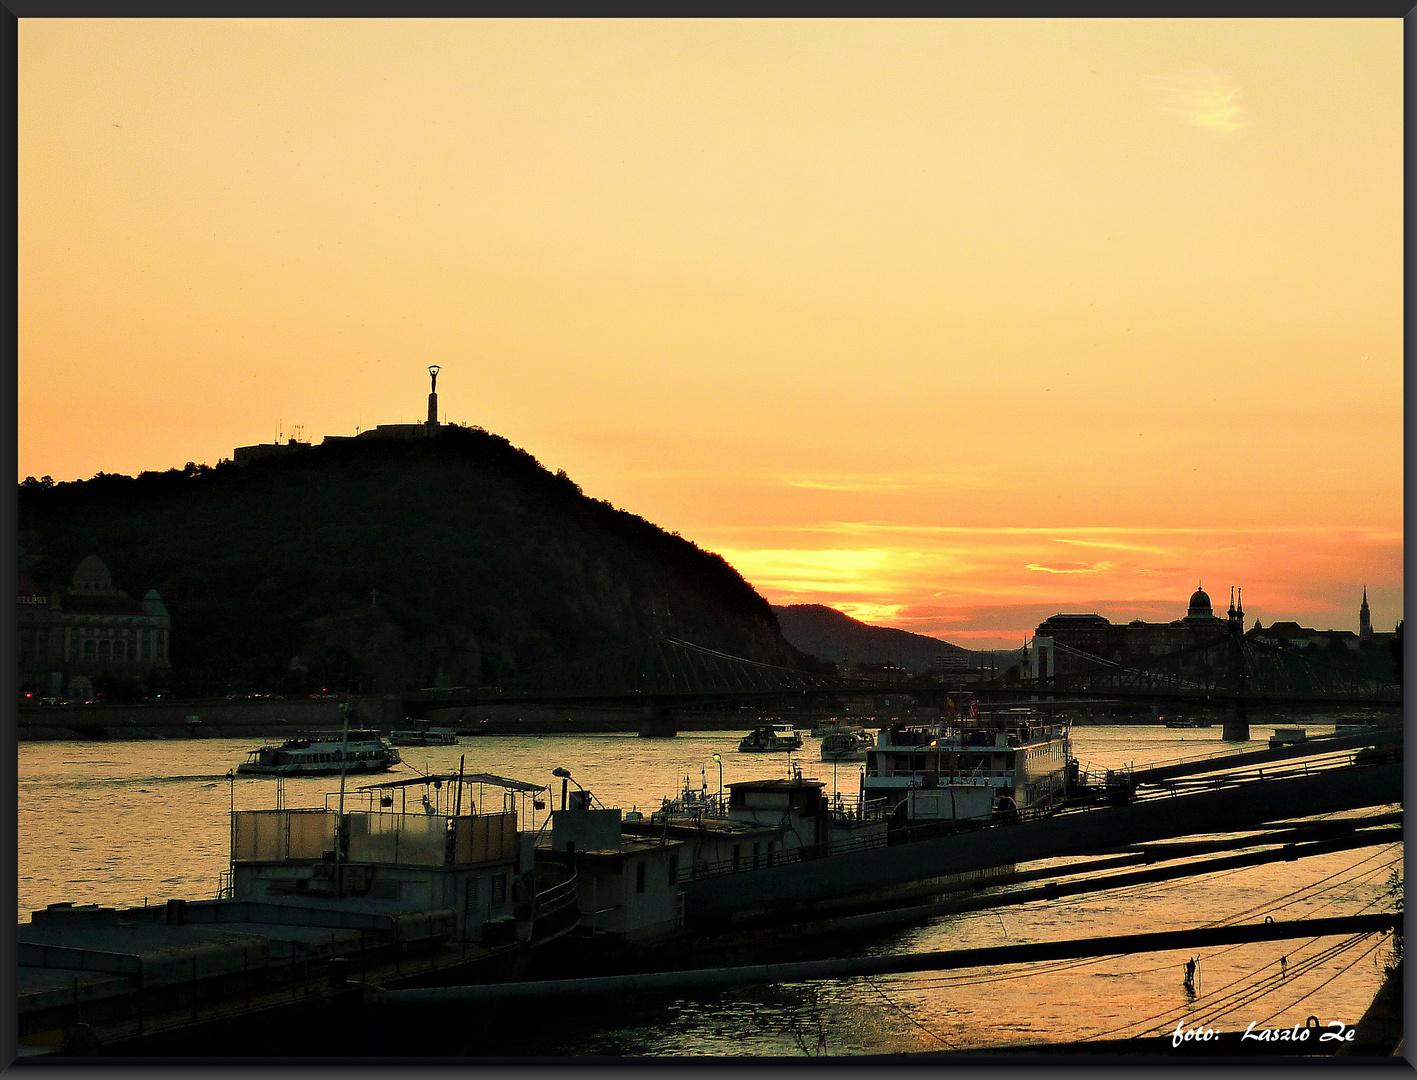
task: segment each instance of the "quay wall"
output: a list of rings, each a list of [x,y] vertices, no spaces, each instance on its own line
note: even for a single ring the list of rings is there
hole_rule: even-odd
[[[299,731],[340,729],[339,699],[232,699],[114,704],[20,705],[17,735],[20,741],[173,738],[282,738]],[[452,728],[463,735],[554,734],[638,731],[644,720],[641,710],[630,708],[501,704],[489,704],[428,711],[430,725]],[[732,730],[746,732],[758,722],[756,713],[737,710],[671,710],[670,719],[679,730]],[[368,696],[356,700],[358,724],[390,731],[406,725],[397,698]]]

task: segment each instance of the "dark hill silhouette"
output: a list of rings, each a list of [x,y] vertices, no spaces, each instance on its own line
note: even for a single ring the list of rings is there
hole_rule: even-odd
[[[586,497],[564,473],[550,474],[531,455],[480,429],[448,428],[429,440],[345,440],[240,467],[231,463],[68,483],[28,480],[19,486],[22,566],[45,592],[65,589],[78,561],[94,552],[108,563],[116,586],[137,597],[156,587],[172,615],[171,651],[178,692],[317,689],[383,692],[435,685],[497,685],[509,689],[581,688],[628,664],[657,631],[752,659],[790,666],[821,667],[783,641],[770,606],[723,559],[630,513]]]
[[[893,662],[907,669],[916,671],[930,668],[939,656],[959,655],[974,658],[973,652],[940,639],[899,629],[874,626],[862,622],[824,605],[807,604],[774,607],[783,636],[797,649],[821,659],[840,663],[845,656],[848,664]]]

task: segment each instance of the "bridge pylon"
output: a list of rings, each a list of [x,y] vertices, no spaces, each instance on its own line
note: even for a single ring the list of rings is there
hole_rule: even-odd
[[[673,737],[677,735],[677,729],[669,706],[655,701],[649,701],[642,708],[638,734],[642,737]]]
[[[1223,726],[1223,738],[1228,741],[1249,741],[1250,735],[1244,701],[1247,682],[1244,659],[1244,614],[1239,590],[1232,585],[1227,627],[1230,684],[1234,689],[1233,707]]]

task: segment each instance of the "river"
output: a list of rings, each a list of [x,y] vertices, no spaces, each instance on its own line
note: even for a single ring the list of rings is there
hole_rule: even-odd
[[[499,1047],[496,1052],[555,1055],[845,1055],[903,1053],[1162,1033],[1199,1023],[1225,1030],[1303,1025],[1307,1018],[1356,1024],[1381,981],[1389,944],[1374,937],[1350,945],[1334,938],[1220,947],[1198,951],[1199,983],[1194,994],[1182,987],[1183,953],[1161,953],[933,974],[923,973],[733,990],[656,1001],[627,1015],[600,1013],[548,1027],[535,1048]],[[225,778],[252,747],[251,740],[187,739],[21,743],[18,749],[18,918],[53,902],[131,905],[213,897],[228,862],[228,810],[273,807],[278,782],[265,778]],[[1403,855],[1398,844],[944,918],[849,944],[852,955],[962,948],[1185,928],[1206,924],[1388,911],[1388,877]],[[724,783],[787,774],[787,756],[738,754],[736,732],[687,732],[665,740],[624,734],[473,737],[455,746],[405,749],[402,772],[468,769],[550,785],[559,766],[606,805],[650,810],[689,782],[719,788],[718,752]],[[1222,741],[1220,728],[1184,730],[1137,726],[1079,726],[1073,730],[1074,754],[1087,765],[1113,769],[1244,747]],[[859,766],[817,762],[815,739],[793,758],[805,773],[854,796]],[[319,806],[336,784],[320,778],[283,781],[285,804]],[[1263,745],[1274,729],[1252,724],[1253,746]],[[430,1053],[461,1053],[455,1039]],[[1332,726],[1307,724],[1310,735],[1328,733]]]

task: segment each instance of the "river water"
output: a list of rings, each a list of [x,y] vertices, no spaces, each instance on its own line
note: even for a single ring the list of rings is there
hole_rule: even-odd
[[[1357,1023],[1381,981],[1389,944],[1374,936],[1354,943],[1332,938],[1210,948],[1196,953],[1200,981],[1194,993],[1183,987],[1182,968],[1191,954],[1168,953],[735,989],[683,998],[668,997],[623,1015],[601,1013],[545,1027],[536,1047],[496,1047],[486,1052],[549,1055],[822,1055],[887,1054],[1157,1034],[1199,1024],[1224,1030],[1287,1027],[1307,1021]],[[274,807],[277,782],[267,778],[225,778],[252,747],[251,739],[21,743],[18,755],[18,918],[52,902],[128,905],[213,897],[228,862],[228,810]],[[1400,843],[933,920],[846,944],[849,955],[915,952],[1158,931],[1273,917],[1281,920],[1390,910],[1387,877],[1403,856]],[[488,772],[536,783],[556,784],[551,769],[564,767],[605,805],[650,810],[689,782],[719,788],[718,752],[724,783],[787,774],[787,756],[738,754],[738,732],[687,732],[670,739],[645,739],[627,734],[474,737],[455,746],[404,749],[405,762],[421,771]],[[1222,742],[1220,728],[1188,730],[1135,726],[1079,726],[1072,732],[1075,755],[1095,767],[1138,766],[1245,746]],[[816,739],[793,762],[849,796],[858,792],[858,766],[817,762]],[[288,806],[324,806],[331,780],[284,780],[283,798]],[[1274,729],[1252,724],[1253,746],[1262,746]],[[429,1053],[458,1053],[470,1049],[450,1043]],[[1307,723],[1311,736],[1332,728]]]

